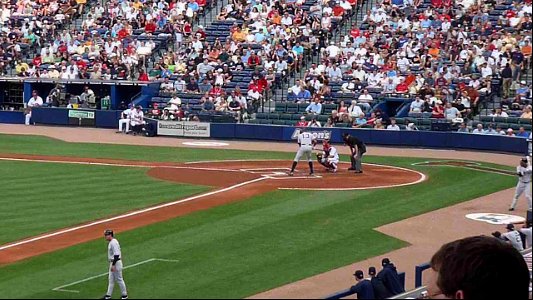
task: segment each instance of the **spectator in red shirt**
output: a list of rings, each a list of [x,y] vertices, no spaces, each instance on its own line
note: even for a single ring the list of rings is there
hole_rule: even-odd
[[[360,36],[360,30],[357,28],[355,28],[351,30],[350,34],[354,39]]]
[[[221,88],[220,84],[216,84],[209,92],[209,95],[214,97],[218,97],[222,95],[224,92],[225,91]]]
[[[42,58],[40,54],[37,54],[35,58],[32,61],[32,62],[38,69],[42,63]]]
[[[437,8],[441,8],[443,5],[443,0],[431,0],[432,7]]]
[[[152,20],[148,22],[145,26],[145,32],[148,33],[154,33],[156,31],[157,27],[155,23]]]
[[[341,6],[338,5],[333,8],[333,15],[338,18],[342,18],[343,15],[345,11]]]
[[[204,28],[201,24],[199,27],[198,25],[198,30],[196,32],[196,36],[198,36],[200,40],[205,40],[206,36],[206,34],[204,30]]]
[[[444,109],[442,105],[442,103],[440,100],[436,102],[432,112],[432,118],[444,118]]]
[[[139,76],[138,81],[148,82],[149,80],[148,74],[143,70],[145,69],[141,69],[140,71],[140,75]]]
[[[61,42],[60,46],[58,48],[58,52],[62,54],[67,52],[68,49],[64,42]]]
[[[253,68],[261,64],[260,58],[254,53],[256,52],[252,52],[249,58],[248,59],[248,66],[252,68]]]
[[[203,8],[203,6],[204,8],[206,4],[206,0],[198,0],[196,1],[199,6]]]
[[[303,116],[299,119],[301,120],[296,123],[296,127],[308,127],[308,122],[306,121],[304,116]]]
[[[76,63],[76,64],[79,69],[83,69],[87,68],[87,63],[81,58],[83,57],[78,57]]]
[[[403,81],[397,85],[396,88],[396,92],[399,93],[407,93],[408,91],[409,86],[406,82],[405,80],[401,80]]]
[[[123,28],[119,30],[118,35],[118,39],[121,40],[122,40],[130,35],[130,34],[126,28],[124,26]]]
[[[435,81],[435,87],[442,87],[447,86],[448,83],[447,80],[443,77],[442,73]]]

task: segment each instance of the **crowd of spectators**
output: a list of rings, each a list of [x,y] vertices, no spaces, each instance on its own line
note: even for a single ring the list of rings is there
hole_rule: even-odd
[[[355,28],[338,43],[332,42],[321,50],[321,58],[318,64],[313,64],[305,74],[305,78],[289,88],[288,100],[300,103],[318,100],[326,103],[335,102],[339,104],[339,114],[343,106],[337,96],[350,94],[366,112],[376,101],[367,91],[371,90],[374,94],[402,96],[416,99],[411,106],[409,116],[470,121],[481,112],[481,103],[496,95],[502,98],[500,109],[511,112],[515,115],[528,118],[527,109],[531,99],[531,84],[520,80],[521,75],[531,67],[531,1],[518,2],[504,1],[423,1],[385,0],[366,12],[362,26]],[[357,122],[358,114],[348,116],[350,122]]]
[[[217,21],[230,25],[228,38],[224,41],[218,36],[208,44],[205,31],[202,27],[189,41],[175,69],[176,78],[173,86],[165,79],[160,92],[170,96],[178,92],[199,93],[204,95],[201,99],[202,110],[212,109],[216,111],[234,114],[237,120],[242,120],[257,111],[260,102],[271,95],[271,89],[280,85],[282,79],[302,65],[306,53],[316,51],[325,44],[332,25],[331,18],[340,18],[344,12],[353,10],[355,2],[343,1],[341,7],[330,1],[319,2],[304,11],[302,5],[306,1],[230,1],[217,17]],[[250,82],[242,88],[226,88],[227,84],[232,82],[233,72],[251,71]],[[170,107],[169,113],[162,112],[162,118],[179,112],[179,107]],[[336,14],[330,11],[334,9]]]
[[[37,50],[46,43],[49,37],[60,33],[61,29],[80,13],[86,0],[71,1],[65,0],[35,1],[25,0],[14,0],[0,2],[0,75],[8,75],[8,69],[15,69],[16,73],[25,76],[29,76],[29,65],[25,60],[29,54]]]

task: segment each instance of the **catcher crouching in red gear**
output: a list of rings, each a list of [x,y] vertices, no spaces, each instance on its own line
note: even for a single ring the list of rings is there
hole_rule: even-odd
[[[326,171],[336,173],[338,169],[339,157],[339,155],[336,148],[332,146],[329,142],[329,140],[324,140],[323,143],[323,149],[322,153],[318,153],[317,156],[317,160],[319,164],[323,165],[326,169]]]

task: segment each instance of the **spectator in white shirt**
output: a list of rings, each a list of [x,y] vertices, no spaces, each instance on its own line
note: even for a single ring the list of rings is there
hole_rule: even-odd
[[[164,93],[170,93],[174,91],[174,84],[171,82],[170,82],[168,77],[167,76],[164,80],[164,81],[160,86],[160,91]]]
[[[390,119],[391,123],[392,124],[388,125],[386,129],[392,131],[400,131],[400,127],[396,124],[396,119],[394,118],[392,118]]]
[[[482,124],[478,124],[476,129],[475,129],[471,132],[474,134],[484,134],[485,132],[483,128],[483,125]]]
[[[357,101],[353,100],[347,110],[348,113],[351,118],[354,119],[360,116],[360,115],[364,115],[364,114],[360,106],[358,104],[357,106]]]
[[[418,97],[411,103],[410,108],[410,113],[421,113],[424,105],[424,101],[419,97]]]
[[[25,116],[25,125],[30,125],[30,121],[32,116],[32,109],[36,107],[41,107],[43,104],[43,99],[39,96],[37,91],[35,89],[32,93],[32,97],[31,97],[26,105]]]
[[[506,118],[509,117],[507,113],[501,110],[503,109],[499,108],[498,108],[493,111],[493,113],[489,116],[494,117],[502,117]]]
[[[359,103],[364,107],[367,111],[371,109],[371,104],[373,100],[373,98],[371,94],[369,94],[368,90],[364,89],[363,92],[358,98]]]
[[[461,114],[457,108],[453,107],[451,102],[449,102],[446,104],[445,113],[445,118],[448,120],[452,120],[458,117],[461,117]]]

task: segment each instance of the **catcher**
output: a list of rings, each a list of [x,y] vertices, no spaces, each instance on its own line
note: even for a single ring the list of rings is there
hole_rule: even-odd
[[[324,140],[323,143],[323,152],[321,153],[317,153],[317,159],[318,163],[324,166],[328,172],[331,172],[336,173],[338,168],[339,159],[339,155],[337,149],[330,144],[328,140]]]

